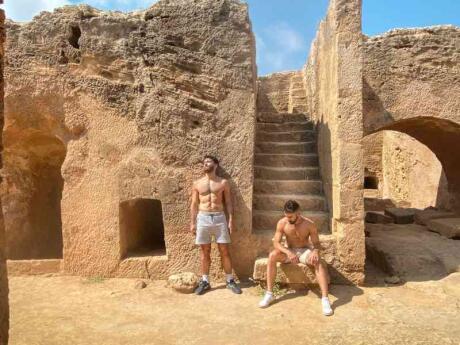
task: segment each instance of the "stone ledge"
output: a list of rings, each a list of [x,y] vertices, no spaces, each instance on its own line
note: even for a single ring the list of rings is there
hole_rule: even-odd
[[[300,263],[296,265],[294,264],[286,264],[278,263],[277,280],[284,284],[302,284],[306,285],[311,284],[317,284],[313,268]],[[336,250],[335,246],[336,240],[334,235],[320,235],[320,239],[322,248],[322,259],[329,265],[333,262]],[[266,257],[260,258],[255,261],[253,275],[253,279],[257,281],[266,281],[266,271],[268,259],[269,258]]]
[[[12,276],[29,275],[37,275],[55,273],[59,273],[61,270],[61,265],[62,259],[43,259],[41,260],[7,260],[8,275]]]

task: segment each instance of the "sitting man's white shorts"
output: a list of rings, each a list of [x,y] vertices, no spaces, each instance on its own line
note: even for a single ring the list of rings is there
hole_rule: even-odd
[[[196,245],[207,244],[211,244],[213,237],[216,243],[226,244],[231,242],[230,236],[227,224],[227,221],[224,212],[207,212],[199,211],[197,218]]]
[[[299,259],[299,262],[306,265],[308,264],[308,259],[311,253],[312,252],[310,248],[306,247],[308,248],[289,248],[290,250],[294,252]],[[291,262],[288,257],[283,263],[291,263]]]

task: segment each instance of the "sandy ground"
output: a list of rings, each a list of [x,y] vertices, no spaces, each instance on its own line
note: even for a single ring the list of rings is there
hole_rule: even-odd
[[[135,279],[92,279],[62,276],[44,277],[10,277],[11,318],[10,345],[33,345],[96,344],[100,345],[193,344],[245,344],[335,344],[366,344],[460,344],[460,272],[435,282],[431,281],[404,284],[399,286],[386,286],[376,281],[373,287],[331,286],[331,294],[335,315],[331,317],[322,316],[319,297],[312,291],[290,293],[280,298],[274,305],[264,310],[258,308],[260,288],[246,284],[242,295],[235,295],[223,287],[218,287],[201,296],[179,294],[171,290],[162,281],[150,282],[144,290],[134,289]]]

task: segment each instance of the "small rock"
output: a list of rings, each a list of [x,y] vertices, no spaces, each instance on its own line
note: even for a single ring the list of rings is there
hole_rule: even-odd
[[[168,279],[168,285],[177,291],[183,293],[192,293],[198,285],[199,278],[196,274],[189,272],[182,273],[171,275]]]
[[[392,284],[397,284],[401,282],[400,278],[397,276],[388,276],[390,277],[385,277],[384,279],[385,283]]]
[[[148,285],[142,280],[137,280],[134,286],[135,289],[143,289]]]

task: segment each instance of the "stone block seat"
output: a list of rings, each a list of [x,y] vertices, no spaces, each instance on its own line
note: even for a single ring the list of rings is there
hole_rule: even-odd
[[[283,284],[306,285],[317,284],[313,268],[307,265],[301,263],[297,264],[290,264],[278,263],[277,277],[276,280]],[[335,255],[335,242],[336,240],[334,235],[328,235],[320,234],[320,240],[322,248],[321,253],[322,258],[328,265],[332,265]],[[266,281],[266,275],[268,260],[268,252],[267,256],[258,258],[255,262],[253,273],[253,279],[258,282]]]

